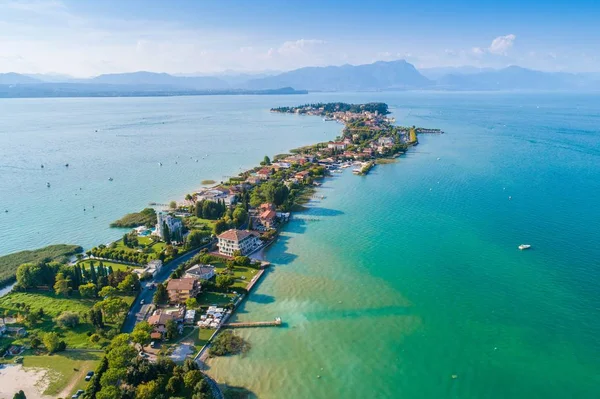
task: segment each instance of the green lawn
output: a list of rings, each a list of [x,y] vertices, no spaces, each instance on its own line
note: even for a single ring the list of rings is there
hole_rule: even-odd
[[[76,382],[69,394],[68,398],[79,389],[84,389],[88,383],[84,381],[86,372],[95,370],[102,355],[101,352],[83,352],[65,352],[53,355],[31,356],[26,356],[23,361],[23,367],[43,368],[49,370],[47,377],[49,380],[49,385],[43,394],[55,397],[65,389],[70,384]]]
[[[121,270],[125,271],[133,269],[139,266],[133,266],[119,263],[112,261],[105,261],[103,260],[101,261],[105,267],[112,266],[113,270]],[[91,260],[87,259],[79,262],[77,263],[81,266],[84,266],[89,269],[90,261]],[[99,265],[100,260],[94,260],[94,265],[95,263],[96,267]]]
[[[192,229],[202,230],[207,228],[212,231],[216,222],[215,220],[204,219],[193,216],[189,216],[191,217],[186,218],[188,225]]]
[[[194,344],[197,348],[198,351],[205,345],[207,344],[209,339],[215,331],[215,329],[204,329],[200,328],[199,330],[198,328],[198,334],[194,334]]]
[[[139,245],[147,246],[151,245],[153,242],[153,241],[150,237],[146,236],[139,236],[137,237]]]
[[[234,298],[234,294],[228,294],[212,292],[201,292],[198,298],[198,304],[201,306],[209,306],[211,305],[224,306],[230,303],[232,298]]]
[[[248,267],[236,266],[233,270],[234,274],[233,275],[236,280],[232,287],[233,291],[236,288],[241,288],[245,289],[252,279],[258,272],[258,270],[253,268]],[[217,275],[227,268],[225,268],[225,264],[222,262],[214,262],[210,264],[215,266]]]
[[[46,332],[56,331],[66,343],[68,348],[92,348],[99,349],[109,341],[102,339],[96,344],[90,343],[88,334],[95,332],[95,328],[89,323],[84,322],[82,316],[87,314],[92,306],[96,303],[98,299],[86,299],[80,298],[78,292],[73,292],[69,298],[57,296],[52,291],[36,291],[34,292],[13,292],[0,299],[0,315],[7,309],[13,317],[19,310],[16,304],[25,304],[30,306],[32,311],[36,311],[40,308],[44,310],[45,315],[36,325],[29,327],[19,323],[14,326],[24,326],[28,332],[28,336],[12,340],[14,344],[23,345],[28,345],[32,335],[42,336]],[[82,319],[79,325],[71,329],[60,328],[52,321],[56,316],[67,310],[72,312],[79,313]],[[122,296],[127,303],[132,303],[134,298],[130,296]],[[108,328],[118,325],[106,323]]]

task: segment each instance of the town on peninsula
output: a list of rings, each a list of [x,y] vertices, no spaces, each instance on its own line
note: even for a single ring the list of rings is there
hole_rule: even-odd
[[[251,322],[233,322],[236,310],[271,266],[265,256],[265,249],[276,241],[285,224],[316,195],[323,180],[349,169],[357,176],[367,175],[378,164],[391,163],[417,143],[420,134],[443,134],[439,129],[396,125],[386,103],[318,103],[291,107],[272,108],[270,112],[317,117],[344,125],[340,135],[332,140],[292,149],[288,153],[265,157],[257,166],[218,183],[213,182],[163,206],[156,205],[126,216],[110,225],[124,230],[121,239],[85,250],[75,246],[51,246],[35,251],[25,251],[0,258],[0,285],[13,285],[11,291],[0,296],[0,364],[15,363],[52,370],[52,376],[43,393],[49,397],[102,399],[117,398],[159,398],[164,397],[223,398],[226,391],[238,389],[218,384],[204,370],[209,357],[240,354],[250,349],[250,344],[234,333],[236,328],[285,327],[285,317]]]

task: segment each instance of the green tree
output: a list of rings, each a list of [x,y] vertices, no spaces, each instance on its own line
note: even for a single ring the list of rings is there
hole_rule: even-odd
[[[97,292],[97,288],[95,284],[91,283],[86,283],[88,284],[83,284],[79,286],[79,292],[82,298],[92,298],[96,297]]]
[[[128,304],[122,299],[118,297],[112,297],[114,298],[109,298],[97,303],[96,306],[101,309],[106,319],[110,320],[115,321],[117,317],[121,316],[128,308]]]
[[[175,321],[170,319],[169,321],[168,319],[165,325],[165,338],[168,340],[174,339],[177,335],[178,331]]]
[[[171,244],[171,234],[168,226],[166,222],[163,222],[163,237],[162,237],[167,244]]]
[[[224,275],[217,275],[216,279],[216,283],[217,287],[221,288],[226,289],[233,285],[235,281],[235,280],[232,276]]]
[[[248,213],[245,208],[241,205],[238,205],[234,210],[232,214],[232,216],[234,220],[236,226],[239,227],[244,224],[248,218]]]
[[[138,291],[141,287],[141,285],[139,281],[139,277],[135,274],[134,273],[130,273],[119,283],[117,288],[121,291],[125,292]]]
[[[198,302],[196,298],[188,298],[186,301],[186,307],[192,309],[194,309],[198,307]]]
[[[30,342],[30,346],[34,349],[38,348],[42,343],[40,339],[36,336],[35,336],[31,338]]]
[[[168,300],[169,299],[168,294],[166,287],[163,283],[158,283],[156,287],[156,291],[153,297],[153,303],[158,304],[165,304]]]
[[[265,155],[263,160],[263,164],[266,165],[271,165],[271,161],[269,157],[266,155]]]
[[[103,317],[102,313],[100,309],[92,308],[89,312],[89,318],[92,325],[97,328],[103,328],[104,326]]]
[[[26,399],[26,396],[22,389],[18,391],[18,392],[14,394],[13,399]]]
[[[198,370],[189,370],[184,376],[184,384],[187,389],[191,389],[197,385],[197,384],[204,379],[202,372]]]
[[[144,346],[146,344],[150,341],[150,334],[152,333],[153,329],[147,321],[143,321],[135,325],[134,329],[131,334],[132,341]]]
[[[219,220],[218,219],[214,226],[213,231],[215,235],[218,235],[227,230],[228,230],[229,227],[226,222],[222,219]]]
[[[111,286],[104,286],[98,293],[98,295],[103,298],[108,298],[113,297],[117,295],[117,289]]]
[[[154,399],[160,397],[161,393],[161,388],[159,384],[156,380],[154,380],[138,385],[136,389],[136,394],[135,399]]]
[[[42,340],[45,346],[49,353],[53,353],[57,351],[59,349],[60,345],[60,339],[59,335],[55,332],[49,332],[44,334]]]
[[[56,276],[56,280],[53,288],[54,288],[56,295],[61,295],[68,296],[71,290],[70,283],[71,279],[65,277],[63,273],[58,273]]]
[[[63,328],[72,328],[76,327],[79,323],[80,319],[78,314],[70,311],[64,311],[55,319],[55,323],[59,326]]]
[[[169,206],[169,208],[175,210],[177,207],[177,202],[173,200],[174,201],[170,201]]]
[[[178,375],[174,375],[169,379],[167,384],[166,387],[166,391],[172,395],[177,395],[175,394],[179,393],[183,386],[183,379]]]
[[[104,386],[100,391],[96,393],[95,398],[98,399],[119,399],[122,397],[122,393],[120,389],[113,385],[108,385],[110,386]]]

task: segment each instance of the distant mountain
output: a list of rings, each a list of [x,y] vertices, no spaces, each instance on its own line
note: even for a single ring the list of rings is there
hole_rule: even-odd
[[[54,83],[74,83],[86,80],[84,79],[78,79],[68,75],[48,73],[49,74],[24,74],[24,75],[38,80],[43,82]]]
[[[388,62],[379,61],[372,64],[359,65],[355,66],[351,65],[320,67],[307,67],[287,72],[277,75],[248,81],[245,87],[253,89],[264,89],[290,86],[299,89],[305,89],[311,91],[353,91],[376,90],[405,89],[423,88],[431,86],[432,82],[417,71],[413,65],[403,60]]]
[[[432,80],[436,80],[446,75],[454,74],[457,75],[466,75],[475,74],[483,72],[490,72],[496,70],[493,68],[483,68],[472,66],[460,66],[458,67],[440,67],[422,68],[418,68],[418,71],[427,78]]]
[[[0,85],[29,84],[42,83],[42,81],[28,76],[16,73],[11,72],[9,73],[0,73]]]
[[[515,66],[511,66],[503,69],[483,72],[472,74],[450,74],[437,79],[436,86],[441,89],[452,90],[479,90],[483,91],[502,90],[582,90],[599,89],[600,85],[594,85],[594,81],[586,76],[566,73],[555,73],[545,72],[527,69]]]
[[[185,77],[175,76],[165,73],[157,73],[141,71],[140,72],[116,74],[106,74],[90,79],[88,83],[97,84],[124,85],[158,85],[169,86],[175,88],[182,88],[198,90],[226,89],[230,88],[228,83],[221,79],[214,77]]]

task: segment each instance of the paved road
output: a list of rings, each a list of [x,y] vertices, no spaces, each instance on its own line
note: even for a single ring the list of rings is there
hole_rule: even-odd
[[[146,305],[152,303],[153,296],[155,291],[147,288],[143,288],[141,293],[137,298],[126,318],[124,325],[123,324],[122,332],[129,333],[133,330],[135,324],[142,320],[138,320],[138,314],[141,310],[142,306],[141,301],[143,299]],[[161,283],[167,280],[173,271],[180,265],[188,261],[202,249],[212,245],[215,243],[211,243],[191,251],[180,257],[164,265],[151,282],[154,283]]]

